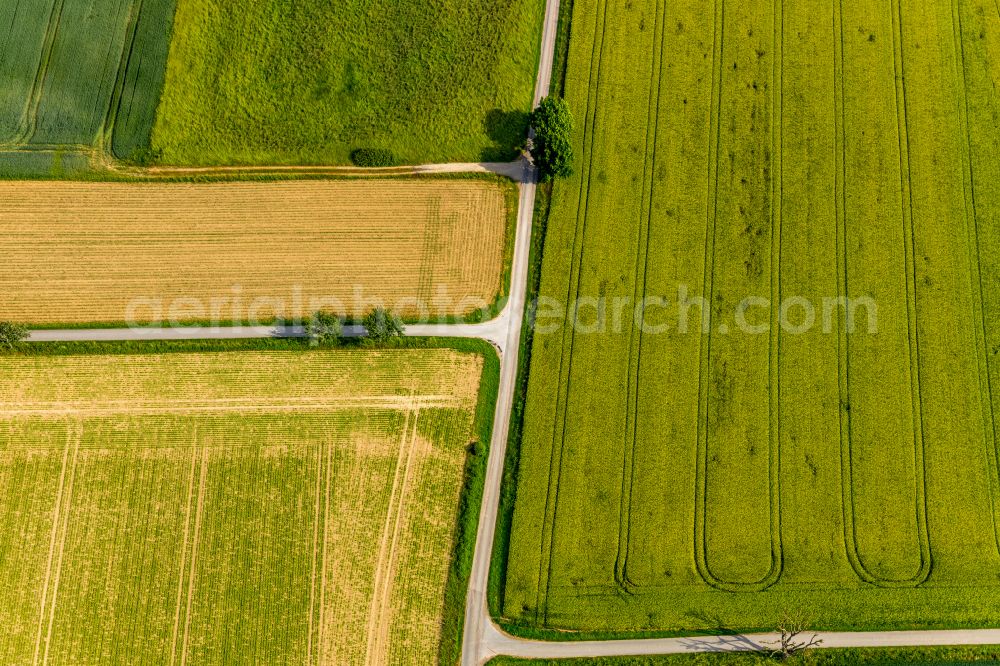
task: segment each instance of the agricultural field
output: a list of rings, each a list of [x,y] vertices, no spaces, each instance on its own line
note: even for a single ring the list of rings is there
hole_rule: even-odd
[[[514,191],[505,180],[435,179],[256,182],[203,184],[11,182],[0,184],[0,252],[5,266],[0,275],[0,319],[41,326],[157,322],[265,322],[309,316],[320,308],[357,318],[379,304],[410,318],[462,316],[494,303],[504,291]]]
[[[126,159],[138,158],[148,151],[153,120],[162,87],[174,10],[174,0],[11,0],[0,6],[0,100],[0,159],[24,163],[16,154],[26,152],[38,154],[31,166],[39,170],[39,162],[47,157],[52,168],[57,168],[64,153],[89,153],[96,148]]]
[[[995,625],[1000,595],[1000,484],[997,432],[1000,374],[1000,8],[991,0],[836,0],[832,2],[575,0],[565,95],[577,115],[577,174],[554,191],[542,270],[543,307],[535,334],[509,543],[500,539],[506,569],[493,604],[510,630],[565,638],[567,630],[589,635],[773,628],[786,612],[806,615],[816,627],[841,629]],[[571,312],[567,319],[553,318],[553,303]]]
[[[299,349],[250,350],[59,353],[0,357],[0,567],[4,582],[0,660],[4,663],[112,663],[427,664],[435,662],[443,641],[445,602],[468,448],[479,432],[477,405],[485,356],[446,349],[322,351]]]
[[[153,135],[153,149],[161,163],[175,165],[248,164],[347,164],[354,149],[388,149],[403,163],[512,160],[524,136],[538,59],[544,0],[440,0],[351,0],[336,2],[259,2],[252,0],[179,0],[164,92]]]

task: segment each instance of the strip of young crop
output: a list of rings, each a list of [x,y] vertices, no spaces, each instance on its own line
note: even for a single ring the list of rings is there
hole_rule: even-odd
[[[844,557],[840,465],[840,399],[837,335],[823,328],[821,302],[837,293],[837,220],[835,163],[837,128],[834,64],[835,45],[834,2],[815,3],[787,2],[783,5],[784,39],[782,46],[781,205],[780,299],[788,326],[781,325],[779,362],[781,523],[783,552],[782,585],[813,584],[821,570],[830,580],[851,581],[857,578]]]
[[[654,85],[658,95],[647,125],[651,143],[647,155],[648,180],[641,229],[634,302],[648,304],[631,321],[635,324],[630,330],[629,406],[626,415],[626,455],[622,524],[624,545],[620,545],[619,578],[627,582],[633,591],[700,583],[690,564],[694,546],[692,489],[697,448],[698,365],[690,362],[699,356],[702,308],[694,302],[703,289],[707,198],[706,179],[714,57],[707,57],[713,42],[714,21],[707,20],[702,3],[669,1],[664,8]],[[671,314],[670,308],[683,288],[691,302],[683,316]]]
[[[640,302],[644,298],[648,263],[652,207],[652,197],[656,168],[657,132],[660,110],[666,14],[665,2],[657,2],[654,9],[653,54],[649,89],[650,93],[643,164],[642,195],[639,221],[632,303]],[[635,584],[629,577],[627,565],[633,506],[632,502],[636,468],[635,463],[637,426],[636,422],[639,379],[638,374],[642,341],[642,313],[637,315],[632,307],[633,316],[627,319],[629,348],[626,411],[624,416],[625,438],[623,451],[618,543],[615,567],[615,582],[624,590]]]
[[[994,357],[1000,346],[1000,296],[994,285],[1000,284],[1000,251],[993,239],[1000,237],[1000,166],[995,157],[1000,153],[1000,13],[1000,4],[986,0],[958,0],[954,13],[956,47],[959,60],[961,89],[960,107],[963,113],[966,156],[968,163],[967,203],[970,208],[966,223],[971,233],[973,300],[980,299],[982,329],[978,333],[984,357],[983,397],[986,402],[985,428],[986,454],[990,469],[994,531],[1000,546],[1000,477],[996,412],[1000,405],[1000,366]]]
[[[914,286],[912,209],[905,93],[902,84],[898,2],[873,3],[842,2],[839,8],[842,166],[841,248],[841,297],[872,299],[867,308],[877,308],[877,331],[870,330],[863,319],[851,333],[849,320],[842,328],[842,416],[844,509],[848,553],[859,577],[883,585],[917,585],[925,580],[930,570],[924,492],[923,441],[920,403],[918,338]]]
[[[934,542],[934,575],[984,584],[993,577],[984,570],[983,563],[998,562],[995,466],[989,462],[995,449],[993,409],[988,371],[989,355],[985,346],[975,213],[977,205],[972,181],[958,2],[925,3],[901,0],[902,48],[905,76],[916,263],[918,328],[920,344],[921,399],[924,427],[928,530]],[[966,507],[959,525],[953,518],[955,505]],[[955,458],[971,463],[956,470]]]
[[[4,3],[0,8],[0,78],[5,83],[0,89],[0,144],[13,143],[23,131],[28,100],[30,99],[44,49],[50,17],[55,0],[42,1],[30,0],[13,0]]]
[[[772,3],[730,3],[720,0],[717,11],[717,47],[715,143],[710,153],[708,241],[706,247],[704,298],[713,315],[712,327],[702,341],[698,489],[696,498],[695,549],[699,571],[709,584],[725,589],[762,589],[774,583],[780,574],[781,552],[777,478],[777,414],[771,388],[777,389],[777,327],[766,320],[730,330],[722,315],[738,311],[747,298],[776,301],[780,208],[772,204],[781,187],[773,179],[781,160],[774,142],[780,117],[780,82],[774,79],[779,60],[781,18]]]
[[[0,560],[8,596],[0,610],[0,618],[8,628],[0,639],[0,657],[6,664],[30,660],[38,643],[38,629],[44,606],[42,602],[51,569],[49,563],[53,545],[53,530],[59,519],[58,509],[61,501],[60,481],[71,444],[64,424],[51,423],[41,427],[22,424],[10,434],[27,444],[29,433],[34,436],[31,447],[21,446],[12,447],[0,460],[0,491],[8,501],[5,511],[5,529],[0,532]]]
[[[619,553],[623,469],[628,401],[626,392],[601,390],[601,386],[627,386],[630,349],[629,338],[621,332],[632,325],[631,300],[634,295],[640,226],[645,223],[641,188],[645,181],[649,110],[656,103],[655,90],[632,84],[635,79],[650,82],[660,43],[661,5],[656,1],[622,7],[610,2],[605,8],[594,117],[588,149],[591,160],[585,189],[581,189],[576,210],[579,263],[571,279],[567,302],[576,309],[566,321],[562,367],[565,380],[557,407],[552,449],[558,455],[558,473],[550,488],[549,561],[538,586],[546,594],[579,594],[581,585],[612,590],[624,582],[614,580]],[[588,552],[587,559],[568,557],[573,552]],[[549,621],[559,621],[551,606],[547,610]],[[597,440],[606,443],[601,447],[592,446]]]
[[[41,145],[93,145],[104,124],[126,44],[126,35],[135,2],[131,0],[63,0],[63,5],[35,114],[30,143]]]
[[[525,495],[540,510],[537,525],[538,542],[531,539],[512,544],[513,551],[524,563],[536,565],[522,570],[524,575],[508,599],[543,620],[548,611],[548,582],[554,547],[556,494],[561,480],[565,419],[573,335],[573,329],[568,320],[574,314],[564,309],[566,319],[553,332],[550,342],[542,344],[546,354],[536,357],[539,364],[546,363],[548,372],[554,372],[554,382],[548,386],[538,386],[547,404],[536,404],[542,410],[526,414],[526,423],[538,429],[533,434],[530,455],[537,456],[536,471],[545,473],[537,488],[540,493],[538,499]],[[574,3],[575,47],[570,57],[587,77],[573,76],[567,82],[567,97],[575,107],[583,110],[582,145],[578,148],[583,166],[559,199],[553,201],[553,210],[560,209],[572,223],[563,226],[571,253],[546,255],[546,265],[553,265],[554,285],[546,285],[556,298],[565,299],[559,307],[567,309],[579,290],[579,278],[586,226],[586,216],[580,209],[587,200],[592,178],[592,155],[595,149],[598,103],[601,98],[601,77],[604,72],[602,60],[609,7],[605,1],[588,4]]]
[[[111,152],[120,159],[143,162],[151,157],[151,133],[164,81],[176,0],[140,0],[133,30],[122,61],[116,97],[112,102],[111,114],[105,128],[112,130],[110,145]]]

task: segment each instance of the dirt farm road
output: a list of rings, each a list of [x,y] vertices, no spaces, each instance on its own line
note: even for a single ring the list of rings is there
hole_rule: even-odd
[[[771,646],[780,639],[777,634],[761,634],[602,641],[547,642],[515,638],[501,631],[492,621],[487,604],[487,586],[509,429],[516,384],[518,359],[525,306],[531,234],[536,189],[534,175],[525,163],[427,165],[376,170],[312,167],[211,168],[203,170],[149,170],[148,176],[223,175],[235,172],[317,175],[401,175],[427,173],[497,173],[521,182],[509,301],[499,317],[481,324],[409,325],[406,332],[409,336],[472,337],[489,340],[501,353],[501,376],[474,558],[467,596],[462,659],[462,666],[479,666],[497,655],[532,658],[600,657],[757,650]],[[304,336],[302,327],[266,327],[43,330],[31,331],[30,341],[63,341],[234,339]],[[879,647],[1000,644],[1000,629],[819,633],[823,647]],[[548,94],[553,70],[560,0],[547,0],[535,102]],[[346,326],[345,335],[361,336],[361,327]]]

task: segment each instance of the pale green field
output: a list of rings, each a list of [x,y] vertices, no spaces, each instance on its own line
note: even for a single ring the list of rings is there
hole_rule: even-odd
[[[483,365],[481,355],[438,349],[387,351],[263,351],[0,357],[0,624],[0,662],[14,664],[433,663],[442,642],[445,591],[457,531],[456,520]]]
[[[576,297],[677,300],[680,285],[709,304],[713,324],[702,334],[695,305],[689,332],[681,333],[679,309],[654,309],[646,324],[668,324],[667,331],[642,330],[628,312],[617,332],[609,310],[602,330],[589,307],[578,326],[535,336],[509,554],[498,610],[506,623],[533,634],[559,628],[599,634],[773,627],[784,611],[800,610],[819,626],[842,628],[994,625],[1000,597],[1000,491],[995,430],[1000,342],[1000,10],[992,0],[945,0],[684,2],[575,0],[566,92],[578,120],[576,177],[555,189],[542,270],[541,294],[570,304]],[[868,331],[865,309],[853,334],[841,315],[823,332],[823,299],[868,297],[877,309],[877,330]],[[795,296],[816,306],[818,321],[806,333],[780,326],[778,304]],[[768,299],[776,307],[751,309],[746,316],[762,333],[738,330],[734,316],[745,297]]]

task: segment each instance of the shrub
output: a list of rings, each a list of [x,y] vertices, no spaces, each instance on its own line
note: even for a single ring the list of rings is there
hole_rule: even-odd
[[[398,165],[398,161],[392,151],[387,149],[369,148],[360,148],[351,152],[351,160],[356,166],[363,167],[389,167]]]
[[[367,339],[374,342],[384,342],[403,336],[404,332],[404,327],[400,318],[382,308],[376,308],[363,318],[362,323],[366,331]]]
[[[543,181],[551,181],[554,177],[564,178],[572,175],[573,150],[572,141],[574,122],[569,106],[564,99],[553,97],[546,97],[532,113],[530,122],[535,134],[531,152]]]
[[[16,324],[8,322],[0,322],[0,350],[12,350],[28,337],[28,331],[26,327]]]
[[[341,319],[337,315],[323,311],[317,311],[306,324],[305,329],[306,335],[315,345],[336,346],[340,342],[343,332],[343,324]]]

